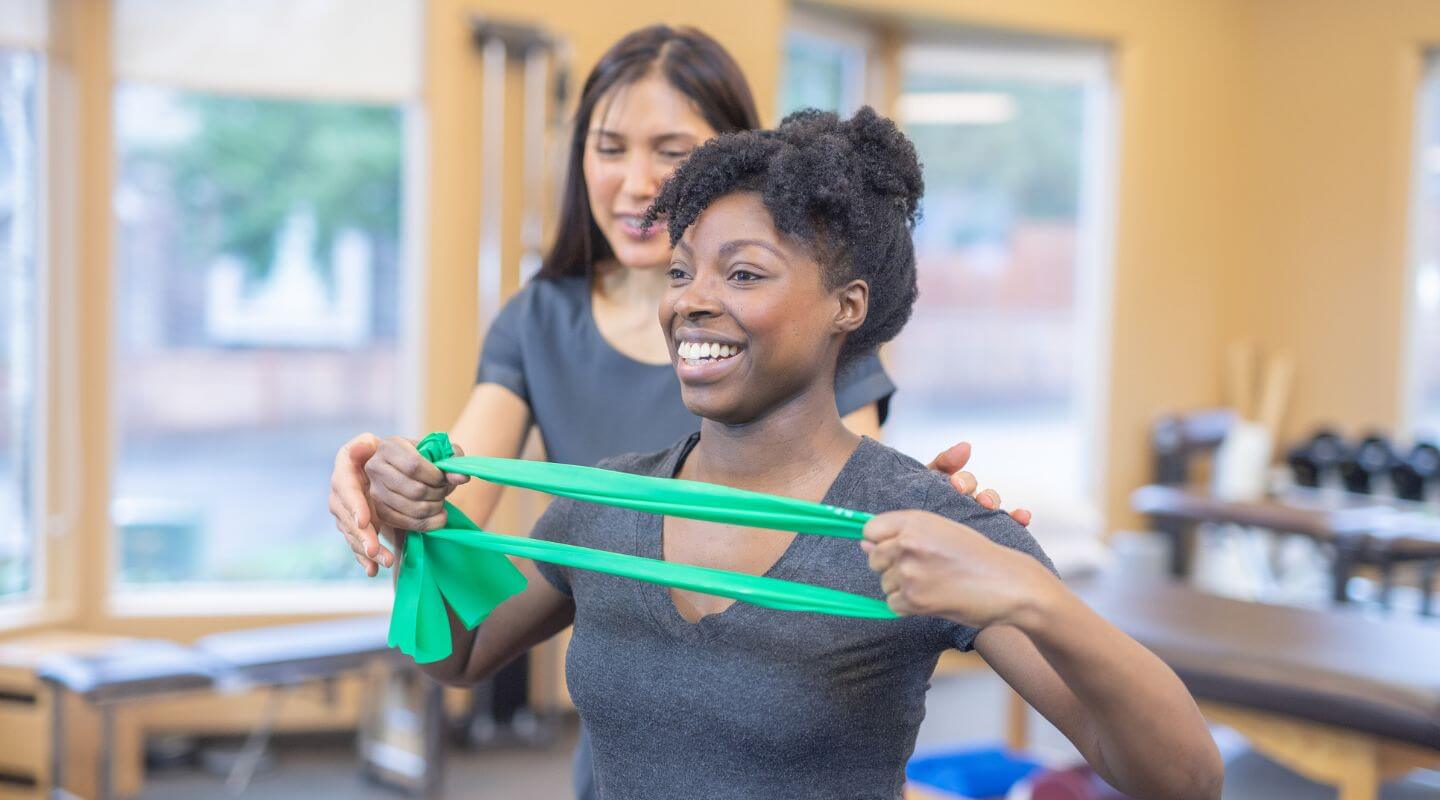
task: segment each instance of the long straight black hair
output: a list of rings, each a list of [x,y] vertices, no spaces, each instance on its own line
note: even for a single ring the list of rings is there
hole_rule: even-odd
[[[537,275],[551,279],[570,276],[593,276],[595,262],[613,257],[613,252],[591,213],[582,162],[592,115],[600,99],[614,87],[634,83],[655,68],[671,86],[694,102],[697,111],[718,134],[760,128],[759,116],[749,85],[734,58],[714,39],[695,28],[654,25],[629,33],[607,51],[587,77],[576,110],[555,240]]]

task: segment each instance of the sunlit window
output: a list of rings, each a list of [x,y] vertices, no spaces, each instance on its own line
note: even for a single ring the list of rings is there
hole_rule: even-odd
[[[1411,429],[1421,436],[1440,437],[1440,58],[1431,57],[1422,89],[1419,106],[1420,119],[1415,178],[1414,242],[1411,292],[1408,405]]]
[[[37,403],[40,381],[39,361],[40,271],[38,267],[40,158],[36,99],[41,60],[35,52],[0,49],[0,602],[28,596],[36,586],[38,557],[38,514],[36,490],[40,431]]]
[[[862,29],[792,8],[791,18],[786,33],[781,92],[781,116],[802,108],[816,108],[844,114],[853,113],[864,102],[869,41]]]
[[[396,431],[403,394],[400,341],[404,111],[393,106],[223,96],[142,85],[124,85],[115,94],[118,175],[114,199],[117,227],[114,369],[118,446],[112,507],[119,581],[128,584],[248,581],[312,581],[362,577],[335,532],[323,498],[336,446],[360,430]]]
[[[976,471],[1012,501],[1035,509],[1037,534],[1062,528],[1093,532],[1099,528],[1098,443],[1103,440],[1098,409],[1105,382],[1105,217],[1109,115],[1106,59],[1097,49],[928,45],[909,47],[903,55],[898,114],[924,165],[926,191],[916,238],[920,294],[912,321],[884,355],[898,388],[885,434],[888,442],[925,462],[946,444],[964,439],[976,444]]]

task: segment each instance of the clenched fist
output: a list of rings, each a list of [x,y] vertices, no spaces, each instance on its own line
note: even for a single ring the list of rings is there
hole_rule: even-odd
[[[926,511],[908,510],[879,514],[865,525],[861,547],[868,555],[870,568],[879,574],[889,607],[899,614],[942,617],[977,629],[1004,623],[1024,629],[1062,587],[1044,565],[1031,556],[996,543],[967,526]]]

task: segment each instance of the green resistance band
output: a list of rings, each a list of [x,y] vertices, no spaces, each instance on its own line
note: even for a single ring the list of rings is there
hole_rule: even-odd
[[[389,633],[389,644],[424,664],[445,659],[454,651],[447,602],[465,628],[473,629],[500,603],[524,589],[526,580],[505,554],[725,597],[773,609],[875,619],[897,617],[883,601],[834,589],[551,542],[484,532],[449,502],[445,528],[407,535]],[[500,458],[456,457],[446,433],[432,433],[419,443],[419,452],[442,470],[586,501],[665,515],[794,532],[858,539],[870,514],[832,506],[691,481],[632,475],[594,468]]]

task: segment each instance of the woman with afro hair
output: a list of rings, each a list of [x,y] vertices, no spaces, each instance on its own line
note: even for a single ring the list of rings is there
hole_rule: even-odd
[[[1091,611],[1059,581],[1048,558],[1021,524],[950,489],[944,476],[843,424],[834,399],[835,372],[897,335],[909,317],[918,290],[911,234],[924,184],[913,147],[891,122],[865,108],[848,120],[815,111],[790,115],[776,130],[727,133],[698,148],[664,185],[647,218],[665,224],[674,249],[659,315],[686,406],[702,419],[701,431],[657,452],[612,458],[600,466],[631,473],[696,480],[874,512],[861,543],[680,519],[556,498],[532,532],[536,538],[825,586],[886,600],[900,619],[866,620],[781,611],[578,569],[522,561],[530,583],[471,632],[452,617],[457,654],[425,669],[443,681],[470,684],[569,624],[575,625],[567,659],[568,688],[590,733],[600,798],[900,798],[931,672],[944,649],[977,650],[1000,676],[1063,732],[1104,779],[1134,798],[1218,798],[1224,770],[1196,704],[1175,675],[1156,657]]]

